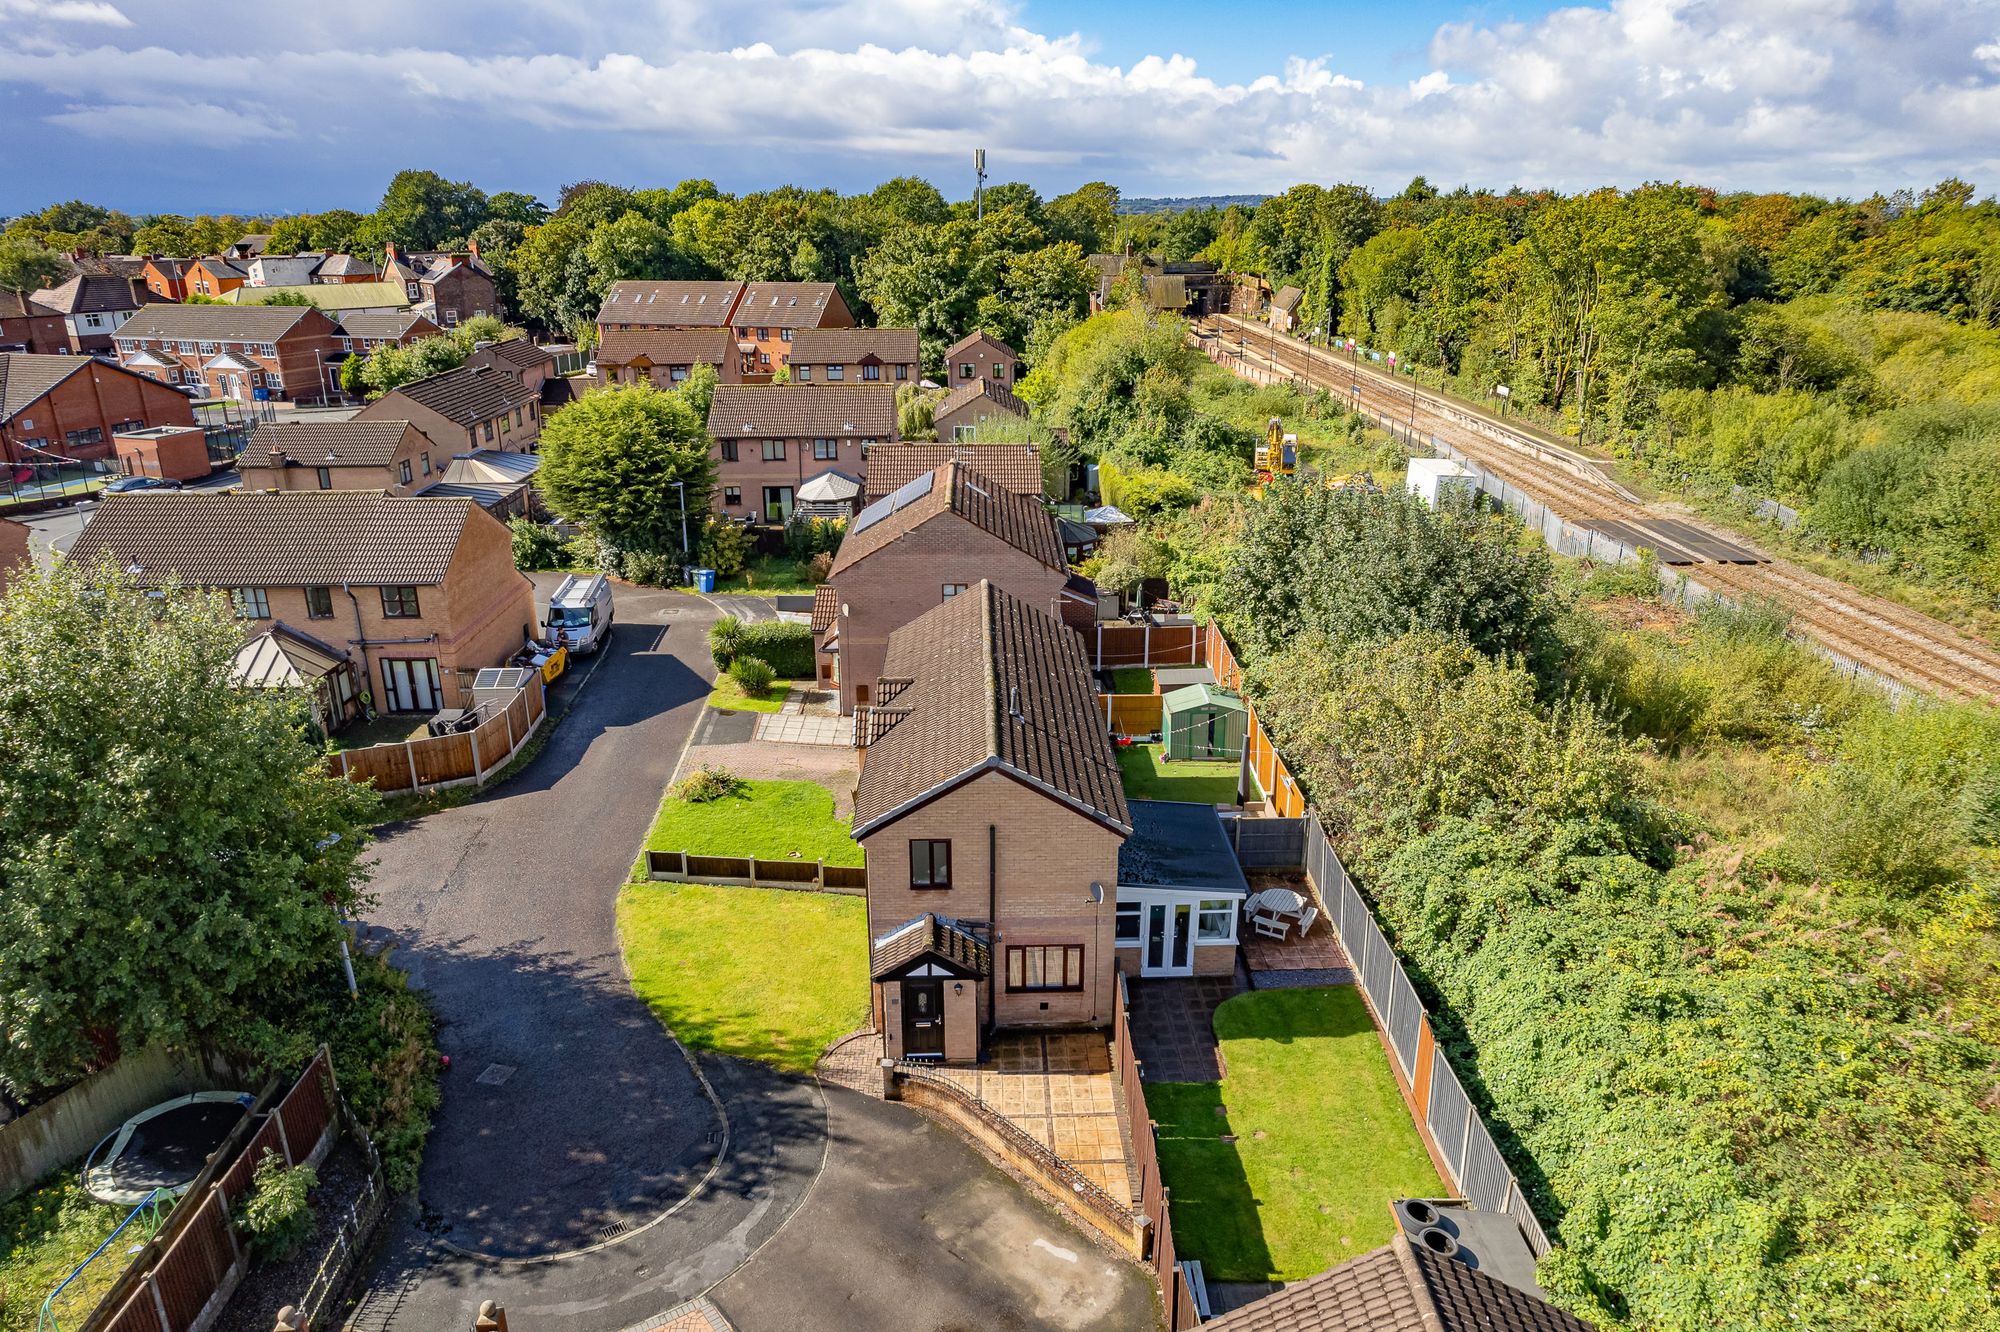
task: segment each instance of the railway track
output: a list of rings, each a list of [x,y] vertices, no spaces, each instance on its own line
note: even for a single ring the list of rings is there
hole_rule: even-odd
[[[1323,350],[1282,337],[1232,316],[1214,316],[1201,324],[1244,360],[1332,392],[1378,421],[1388,417],[1399,429],[1442,439],[1488,472],[1568,521],[1629,544],[1650,544],[1705,589],[1734,601],[1762,597],[1788,609],[1799,632],[1809,635],[1834,656],[1898,685],[1950,697],[2000,700],[2000,650],[1962,634],[1938,620],[1764,554],[1735,536],[1653,511],[1586,457],[1531,434],[1502,425],[1444,397]]]

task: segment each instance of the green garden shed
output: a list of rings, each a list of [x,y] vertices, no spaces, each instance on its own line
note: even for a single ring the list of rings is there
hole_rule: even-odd
[[[1246,735],[1247,709],[1239,693],[1213,684],[1193,684],[1171,691],[1162,698],[1165,757],[1169,760],[1237,760],[1242,754]]]

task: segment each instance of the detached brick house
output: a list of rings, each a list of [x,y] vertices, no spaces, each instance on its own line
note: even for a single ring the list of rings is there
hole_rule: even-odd
[[[964,441],[975,437],[981,423],[994,417],[1009,417],[1026,421],[1030,413],[1029,405],[998,380],[984,378],[967,381],[955,387],[934,407],[933,420],[939,440]]]
[[[605,384],[648,382],[661,389],[673,389],[685,381],[697,364],[708,364],[716,370],[719,384],[743,383],[742,360],[728,327],[705,328],[631,328],[602,332],[595,356],[598,382]]]
[[[541,423],[539,386],[530,391],[511,370],[489,365],[468,365],[398,387],[365,407],[353,418],[358,421],[408,421],[430,439],[437,459],[484,449],[508,452],[528,452],[536,449]]]
[[[793,333],[789,354],[793,383],[889,383],[897,385],[919,381],[921,355],[918,335],[915,329],[828,328],[800,328]]]
[[[864,501],[873,503],[921,476],[958,460],[1013,493],[1039,498],[1045,493],[1039,450],[1032,444],[967,444],[912,442],[876,445],[869,452]]]
[[[239,289],[249,281],[249,274],[241,262],[218,256],[208,256],[189,261],[185,274],[186,294],[217,298]]]
[[[875,701],[856,717],[862,762],[852,832],[865,851],[872,1008],[887,1056],[977,1060],[987,1033],[999,1028],[1103,1026],[1111,1021],[1116,1001],[1113,942],[1119,853],[1132,828],[1117,764],[1097,707],[1095,686],[1081,639],[1047,613],[983,580],[896,630],[889,642]]]
[[[238,464],[244,490],[315,490],[324,491],[377,490],[397,496],[410,494],[439,480],[450,461],[449,455],[434,453],[431,441],[409,420],[269,421],[258,424]]]
[[[337,285],[378,281],[380,276],[374,265],[366,259],[346,253],[336,253],[326,256],[312,272],[311,282],[321,285]]]
[[[347,354],[340,345],[340,327],[319,309],[296,306],[152,304],[120,329],[116,342],[121,364],[165,383],[193,387],[204,396],[251,400],[261,388],[270,399],[320,403],[340,399],[339,372]]]
[[[765,382],[791,359],[791,342],[800,331],[830,328],[852,328],[857,321],[832,282],[770,282],[747,284],[731,316],[746,382]]]
[[[110,459],[115,452],[114,433],[160,426],[195,426],[192,406],[185,396],[146,377],[94,357],[0,352],[0,458],[8,464]]]
[[[0,288],[0,351],[56,355],[69,353],[70,349],[67,327],[60,312],[35,300],[23,291]]]
[[[613,283],[602,302],[597,320],[600,342],[608,333],[652,329],[677,329],[728,328],[744,284],[724,281],[661,281],[627,280]]]
[[[532,341],[522,338],[512,338],[502,341],[478,344],[465,363],[469,367],[490,367],[513,375],[526,391],[542,396],[544,385],[554,373],[555,355]]]
[[[155,255],[149,257],[142,271],[142,282],[160,301],[183,302],[188,294],[187,277],[192,264],[192,260]]]
[[[490,315],[498,317],[503,313],[491,272],[479,258],[476,245],[467,255],[440,255],[419,280],[420,304],[435,323],[448,329],[473,318]]]
[[[106,273],[82,273],[53,288],[38,290],[31,297],[36,304],[56,312],[63,320],[68,350],[75,354],[105,354],[112,351],[114,334],[145,304],[153,300],[153,294],[125,277]]]
[[[24,525],[9,519],[0,518],[0,591],[4,591],[17,570],[32,563],[30,539],[30,529]]]
[[[819,677],[838,682],[843,715],[881,699],[871,696],[892,634],[940,603],[952,600],[983,579],[1042,613],[1081,632],[1095,623],[1096,587],[1069,570],[1055,520],[1037,499],[1007,491],[962,462],[953,462],[864,509],[849,525],[828,578],[836,616],[816,646]]]
[[[982,331],[974,331],[952,345],[945,354],[946,386],[953,389],[977,379],[988,379],[1010,387],[1018,380],[1018,353],[996,338]]]
[[[110,558],[122,568],[137,566],[141,584],[178,584],[227,590],[252,636],[283,626],[297,629],[347,654],[378,710],[421,714],[466,704],[476,670],[502,664],[526,641],[534,626],[533,585],[514,568],[509,530],[470,500],[317,490],[274,492],[141,492],[108,497],[99,505],[69,555],[85,565]]]
[[[717,387],[707,421],[717,467],[716,504],[725,516],[779,526],[789,521],[800,485],[831,470],[857,483],[865,482],[868,451],[872,445],[897,439],[895,392],[893,386],[801,385],[769,386],[728,385]]]

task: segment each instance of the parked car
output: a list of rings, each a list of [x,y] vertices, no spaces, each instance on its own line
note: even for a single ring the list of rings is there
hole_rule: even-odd
[[[180,490],[183,484],[177,480],[145,476],[121,476],[108,484],[102,493],[115,494],[151,490]]]

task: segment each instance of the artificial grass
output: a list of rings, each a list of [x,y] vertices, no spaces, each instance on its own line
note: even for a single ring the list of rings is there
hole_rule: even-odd
[[[1123,694],[1150,694],[1154,692],[1154,680],[1151,668],[1139,667],[1114,668],[1111,673],[1114,693]]]
[[[634,884],[623,889],[617,911],[622,948],[635,992],[687,1047],[761,1060],[791,1071],[810,1072],[824,1047],[866,1023],[869,989],[865,902],[860,897],[688,884]]]
[[[1248,992],[1223,1002],[1213,1018],[1228,1073],[1222,1083],[1147,1083],[1148,1112],[1158,1124],[1161,1177],[1172,1191],[1174,1239],[1181,1255],[1199,1258],[1210,1280],[1298,1280],[1387,1243],[1395,1228],[1387,1205],[1397,1197],[1438,1197],[1442,1186],[1410,1118],[1361,998],[1353,986]]]
[[[78,1170],[69,1168],[0,1207],[0,1332],[34,1332],[42,1300],[111,1235],[132,1209],[97,1203],[81,1190]],[[121,1236],[119,1245],[102,1255],[64,1291],[53,1309],[63,1327],[80,1325],[131,1260],[124,1248],[144,1241],[152,1231],[147,1218],[140,1218]]]
[[[1212,804],[1235,804],[1239,763],[1230,761],[1164,760],[1164,745],[1134,745],[1116,750],[1127,798]],[[1260,798],[1254,773],[1249,778],[1248,799]]]
[[[718,677],[715,687],[707,699],[707,706],[725,710],[765,713],[776,713],[781,710],[792,682],[784,679],[777,680],[761,695],[754,696],[746,694],[732,677],[724,674]]]
[[[849,821],[835,817],[832,793],[812,782],[751,779],[743,783],[743,794],[693,804],[666,793],[646,843],[647,850],[680,851],[701,855],[813,860],[854,867],[863,864],[862,850],[849,836]]]

